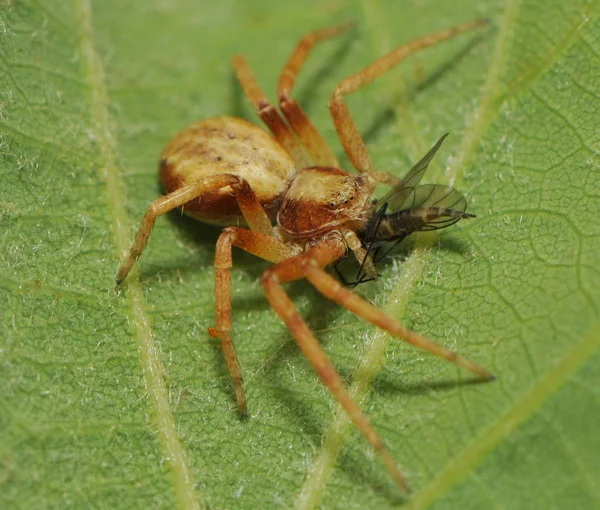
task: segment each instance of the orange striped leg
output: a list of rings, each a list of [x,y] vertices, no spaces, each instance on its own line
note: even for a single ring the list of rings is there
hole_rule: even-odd
[[[340,25],[312,32],[304,36],[298,43],[280,75],[278,86],[278,97],[281,110],[292,128],[299,138],[316,165],[330,167],[339,167],[339,163],[333,152],[319,132],[306,115],[297,101],[291,97],[292,90],[295,84],[297,76],[314,46],[321,41],[334,37],[354,25],[350,23],[345,23]]]
[[[294,251],[276,239],[260,233],[237,227],[230,227],[223,230],[217,242],[215,259],[216,277],[215,291],[216,313],[216,334],[219,338],[227,366],[233,380],[238,407],[242,416],[247,416],[247,408],[241,371],[231,336],[232,323],[231,318],[231,286],[232,246],[236,246],[262,258],[274,262],[278,262],[292,256]]]
[[[413,53],[432,46],[454,37],[459,34],[478,28],[486,24],[487,20],[476,20],[442,31],[415,40],[397,48],[357,73],[350,76],[341,82],[334,90],[329,105],[332,117],[339,137],[349,158],[356,169],[360,172],[373,173],[372,162],[362,139],[347,107],[344,96],[351,93],[368,84],[401,62],[407,57]]]
[[[269,269],[263,274],[262,283],[268,300],[276,312],[287,325],[301,350],[310,362],[325,385],[344,408],[354,423],[383,460],[396,482],[406,491],[410,490],[401,472],[380,437],[343,386],[344,383],[311,331],[301,317],[293,303],[281,286],[283,283],[302,278],[307,268],[312,266],[323,267],[341,257],[345,251],[345,243],[341,241],[321,242],[306,253],[283,261]]]
[[[351,311],[360,317],[383,329],[392,335],[448,361],[466,369],[484,379],[491,380],[495,378],[493,374],[464,358],[459,356],[454,352],[433,342],[427,338],[411,331],[402,326],[398,321],[386,315],[377,308],[344,287],[336,280],[329,275],[314,262],[307,267],[305,276],[317,290],[325,296]]]
[[[145,213],[129,255],[120,268],[117,278],[117,285],[122,283],[145,248],[158,217],[199,197],[203,194],[227,186],[231,186],[245,220],[251,229],[267,235],[272,234],[272,226],[267,215],[247,181],[233,174],[221,174],[207,177],[178,189],[152,202]]]
[[[300,169],[311,165],[304,149],[293,132],[268,99],[256,81],[256,79],[245,57],[241,55],[235,55],[232,62],[235,73],[247,97],[254,107],[261,119],[280,143],[292,156]]]

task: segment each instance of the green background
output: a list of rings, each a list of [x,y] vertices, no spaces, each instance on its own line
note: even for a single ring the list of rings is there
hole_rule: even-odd
[[[441,0],[328,2],[113,0],[6,0],[0,3],[0,431],[0,508],[388,508],[591,508],[600,506],[599,382],[600,307],[600,136],[600,1],[462,1],[459,5]],[[205,332],[213,322],[213,252],[218,230],[172,214],[159,220],[148,247],[124,292],[114,291],[115,273],[148,204],[160,194],[155,160],[172,134],[193,121],[223,113],[257,119],[233,80],[229,61],[235,52],[244,52],[266,92],[273,97],[278,73],[298,38],[307,31],[352,19],[358,29],[318,48],[301,75],[296,94],[337,152],[342,152],[328,115],[327,98],[337,82],[399,43],[484,15],[494,26],[423,52],[348,100],[377,168],[402,175],[445,132],[451,133],[424,181],[453,184],[465,194],[477,218],[406,246],[382,268],[382,280],[360,287],[359,292],[414,329],[461,352],[498,375],[494,384],[470,384],[466,373],[386,337],[300,283],[290,286],[290,293],[416,490],[405,499],[359,433],[350,427],[264,299],[258,278],[267,264],[236,251],[233,279],[234,335],[245,376],[251,419],[240,422],[218,343]]]

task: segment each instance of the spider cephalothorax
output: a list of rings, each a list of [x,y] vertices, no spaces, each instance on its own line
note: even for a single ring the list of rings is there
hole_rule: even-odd
[[[330,103],[331,114],[340,140],[358,175],[341,170],[333,152],[291,95],[297,74],[314,44],[347,29],[349,24],[310,33],[299,42],[281,75],[278,86],[280,114],[270,103],[258,85],[245,59],[238,55],[232,62],[242,88],[273,135],[246,121],[230,117],[218,117],[198,122],[178,133],[162,152],[159,165],[161,179],[167,193],[149,206],[128,257],[119,270],[117,282],[122,282],[145,247],[157,217],[179,207],[187,214],[203,221],[226,226],[217,242],[215,260],[216,328],[208,328],[211,335],[218,336],[233,380],[240,413],[245,416],[247,409],[241,372],[231,335],[231,285],[232,247],[236,246],[274,263],[263,275],[261,281],[268,301],[289,328],[295,340],[324,383],[380,455],[398,484],[408,490],[408,485],[383,442],[344,387],[340,377],[282,287],[284,283],[306,277],[322,294],[393,335],[467,369],[485,379],[494,378],[489,372],[428,339],[409,330],[343,286],[323,269],[352,251],[368,277],[376,277],[375,267],[381,243],[398,241],[415,231],[440,228],[472,215],[465,214],[466,202],[460,193],[446,186],[418,184],[443,139],[400,181],[393,175],[375,171],[364,143],[347,108],[344,96],[366,85],[414,52],[483,25],[484,21],[478,20],[416,40],[398,48],[342,82],[335,88]],[[378,183],[392,185],[392,190],[382,199],[373,204],[372,191]]]
[[[371,207],[371,187],[368,176],[356,176],[336,168],[310,167],[300,171],[292,181],[281,206],[277,218],[279,226],[286,236],[292,239],[312,239],[332,230],[347,228],[355,230],[366,225]]]

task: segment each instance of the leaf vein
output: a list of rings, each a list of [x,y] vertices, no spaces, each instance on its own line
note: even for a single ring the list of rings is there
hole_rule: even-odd
[[[487,428],[477,440],[473,442],[464,450],[430,483],[416,494],[411,501],[410,508],[414,510],[426,508],[471,472],[481,459],[516,428],[532,416],[535,411],[552,395],[560,388],[573,373],[600,348],[600,324],[596,324],[581,341],[568,351],[558,364],[539,380],[502,416]]]
[[[143,292],[134,268],[127,291],[129,302],[130,316],[134,326],[146,388],[157,422],[158,434],[174,477],[175,489],[180,509],[200,509],[187,461],[187,455],[181,443],[170,406],[164,371],[146,312]],[[81,50],[91,92],[92,117],[95,121],[95,130],[104,164],[102,177],[106,184],[110,212],[113,218],[113,227],[116,243],[120,253],[127,249],[129,241],[123,184],[119,175],[117,160],[117,144],[108,111],[109,100],[105,80],[103,66],[94,46],[93,35],[92,10],[90,0],[79,0],[77,4],[79,11],[79,23]]]

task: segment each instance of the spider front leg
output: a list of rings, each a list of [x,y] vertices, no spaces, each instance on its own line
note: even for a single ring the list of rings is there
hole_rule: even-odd
[[[390,334],[430,353],[464,368],[482,378],[486,380],[494,380],[495,376],[487,370],[460,356],[454,352],[432,341],[425,337],[407,329],[398,321],[388,316],[380,310],[353,292],[347,289],[323,270],[323,266],[314,260],[307,260],[304,276],[324,296],[336,302],[353,313],[386,331]]]
[[[417,39],[397,48],[365,68],[342,81],[335,89],[330,100],[329,106],[336,130],[346,153],[354,166],[359,172],[372,174],[377,182],[394,183],[387,174],[375,172],[369,155],[364,142],[351,115],[345,100],[345,96],[368,84],[401,62],[411,54],[452,38],[459,34],[478,28],[486,24],[487,20],[476,20]]]
[[[252,230],[268,234],[272,233],[272,226],[267,215],[247,181],[233,174],[220,174],[207,177],[180,188],[152,202],[148,208],[145,214],[129,254],[119,270],[116,282],[119,286],[125,279],[131,270],[134,264],[145,248],[158,217],[186,204],[191,201],[210,191],[231,186],[246,221]]]
[[[258,232],[254,232],[240,227],[227,227],[221,234],[217,242],[215,258],[215,270],[216,332],[221,344],[226,363],[234,384],[237,403],[242,416],[247,416],[247,407],[241,370],[231,336],[232,323],[231,318],[231,286],[232,246],[236,246],[263,259],[273,262],[278,262],[293,256],[294,251],[290,248],[274,238]]]
[[[404,490],[410,491],[408,484],[381,438],[366,418],[343,385],[343,381],[337,372],[311,331],[301,317],[292,301],[282,287],[284,283],[303,278],[312,267],[322,268],[343,256],[347,245],[341,238],[325,241],[313,247],[306,253],[283,261],[269,269],[263,274],[262,283],[268,300],[275,311],[287,325],[298,345],[330,392],[342,405],[354,423],[383,460],[392,476]]]

